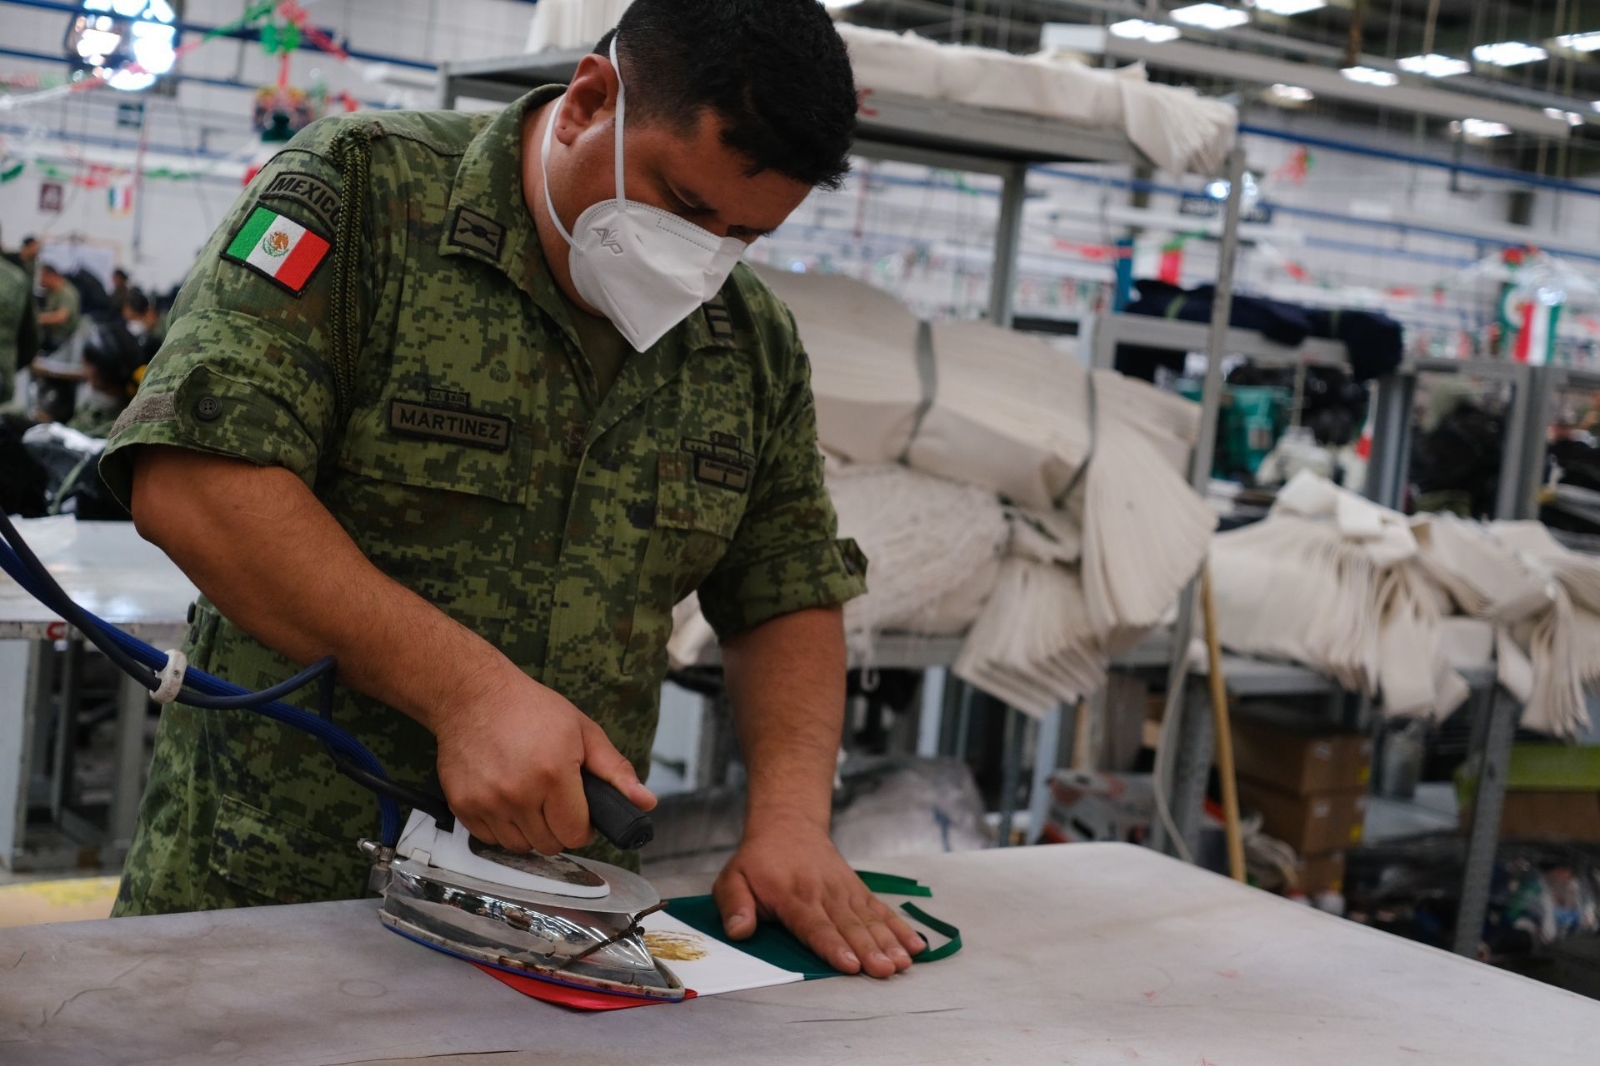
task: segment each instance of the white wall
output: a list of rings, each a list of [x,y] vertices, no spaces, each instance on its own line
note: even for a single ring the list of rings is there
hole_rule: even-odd
[[[209,42],[181,59],[178,71],[186,76],[242,83],[234,87],[198,81],[179,82],[174,96],[145,94],[148,128],[145,164],[211,171],[208,178],[181,182],[154,178],[144,183],[141,209],[126,217],[111,213],[105,190],[66,186],[66,208],[58,215],[42,215],[37,208],[42,173],[34,166],[0,188],[0,241],[10,248],[29,232],[49,241],[85,240],[110,245],[137,282],[159,290],[177,283],[187,272],[197,251],[239,191],[243,165],[260,145],[250,125],[254,86],[276,82],[278,62],[255,43],[223,38]],[[350,50],[431,62],[501,55],[521,51],[534,5],[510,0],[422,0],[325,0],[303,4],[315,25],[338,34]],[[135,97],[103,88],[43,104],[0,111],[0,148],[29,160],[44,152],[58,168],[71,172],[90,161],[132,167],[139,131],[116,127],[117,105]],[[291,56],[291,84],[305,87],[319,80],[370,105],[432,107],[432,89],[368,80],[375,64],[365,59],[349,62],[304,49]],[[68,14],[0,3],[1,44],[7,49],[60,55]],[[240,0],[187,0],[182,15],[187,22],[219,26],[237,19],[246,5]],[[0,73],[57,78],[68,71],[65,65],[0,55]],[[427,72],[400,70],[397,76],[413,83]]]

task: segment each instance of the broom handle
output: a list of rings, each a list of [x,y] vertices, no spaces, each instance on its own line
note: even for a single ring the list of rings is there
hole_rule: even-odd
[[[1209,681],[1216,745],[1216,761],[1222,796],[1230,877],[1241,883],[1246,883],[1246,870],[1240,820],[1227,695],[1209,566],[1207,561],[1201,568],[1201,594],[1209,670]]]

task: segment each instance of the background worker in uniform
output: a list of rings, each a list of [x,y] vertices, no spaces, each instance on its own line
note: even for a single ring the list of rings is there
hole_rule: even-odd
[[[14,397],[16,372],[20,363],[26,364],[38,350],[38,342],[31,277],[24,269],[7,258],[0,258],[0,408],[10,404]]]
[[[40,333],[41,351],[48,352],[54,350],[71,338],[79,323],[81,311],[81,299],[77,290],[57,268],[47,263],[39,266],[39,282],[45,293],[42,305],[37,317]]]
[[[502,112],[357,115],[314,123],[265,166],[207,247],[174,308],[166,342],[112,436],[102,471],[147,535],[203,590],[184,649],[195,666],[258,688],[327,653],[338,657],[341,691],[334,718],[368,744],[397,779],[419,781],[436,771],[452,809],[477,838],[516,850],[579,848],[592,840],[578,769],[586,767],[647,809],[655,803],[634,772],[649,763],[674,604],[695,589],[718,634],[750,785],[744,839],[715,886],[729,932],[747,936],[760,914],[778,918],[840,970],[886,976],[906,967],[922,940],[863,887],[828,839],[833,766],[843,719],[845,657],[840,604],[864,590],[864,559],[841,540],[823,482],[807,362],[789,312],[736,260],[743,247],[779,225],[815,186],[835,184],[846,168],[856,100],[845,48],[816,0],[637,0],[568,86],[538,89]],[[314,741],[257,715],[203,712],[167,707],[116,914],[361,896],[367,872],[352,843],[376,826],[371,795],[336,773]]]

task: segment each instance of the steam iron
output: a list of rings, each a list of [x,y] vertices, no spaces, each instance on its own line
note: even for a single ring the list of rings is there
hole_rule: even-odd
[[[681,1000],[686,993],[682,982],[647,950],[639,920],[666,905],[645,879],[617,866],[570,855],[516,854],[474,839],[460,822],[435,808],[434,813],[414,808],[397,844],[391,849],[372,841],[362,841],[363,850],[374,862],[369,885],[384,897],[378,916],[394,932],[443,952],[513,973],[592,991],[657,1000]],[[591,818],[606,836],[622,847],[636,847],[649,839],[649,820],[628,804],[635,820],[619,832],[606,816],[608,803],[627,802],[609,786],[585,775],[585,787],[591,795]]]

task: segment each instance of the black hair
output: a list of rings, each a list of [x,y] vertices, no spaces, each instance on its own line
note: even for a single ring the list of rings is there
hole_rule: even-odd
[[[105,326],[89,335],[83,346],[82,353],[84,362],[97,370],[107,385],[124,390],[134,381],[138,368],[147,364],[150,358],[143,345],[121,323]]]
[[[119,267],[120,268],[114,268],[112,272],[113,277],[119,276],[125,280],[129,279],[129,275],[127,271]]]
[[[151,305],[148,296],[141,288],[130,288],[124,302],[125,307],[136,315],[142,316],[148,312]]]
[[[36,236],[30,234],[24,237],[21,242],[21,246],[28,246],[26,245],[37,243],[38,240]]]
[[[628,90],[628,115],[646,121],[692,122],[707,108],[724,118],[723,143],[751,160],[751,175],[769,169],[814,187],[835,188],[849,168],[848,153],[856,120],[856,90],[846,48],[819,0],[635,0],[595,50],[606,55],[615,34]]]

